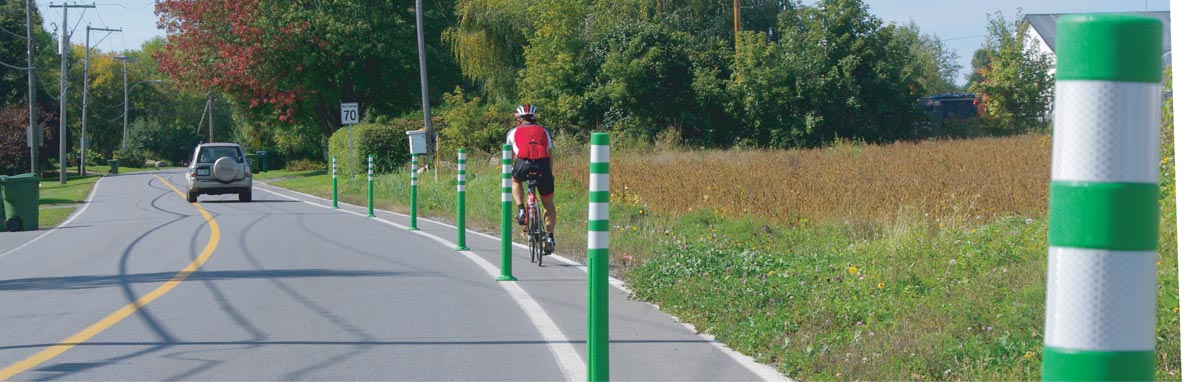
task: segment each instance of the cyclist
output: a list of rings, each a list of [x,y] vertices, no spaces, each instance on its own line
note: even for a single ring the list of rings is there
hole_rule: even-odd
[[[555,248],[554,229],[556,214],[553,201],[554,180],[551,168],[551,152],[552,144],[549,132],[537,123],[537,108],[530,104],[523,104],[516,108],[514,115],[517,120],[517,125],[507,133],[506,143],[512,146],[515,158],[512,175],[512,192],[514,201],[517,207],[517,221],[521,226],[526,224],[523,189],[520,183],[526,180],[530,172],[537,173],[536,179],[537,188],[544,212],[545,230],[547,234],[545,241],[545,255],[551,254]]]

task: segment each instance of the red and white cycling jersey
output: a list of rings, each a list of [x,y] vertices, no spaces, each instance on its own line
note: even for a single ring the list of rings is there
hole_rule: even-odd
[[[547,130],[538,125],[532,124],[518,126],[509,131],[507,135],[506,143],[512,145],[515,157],[523,159],[535,160],[549,158],[552,145],[551,138]]]

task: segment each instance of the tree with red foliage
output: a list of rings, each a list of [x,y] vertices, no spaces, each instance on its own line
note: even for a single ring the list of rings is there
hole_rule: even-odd
[[[411,2],[388,0],[315,1],[211,0],[162,0],[155,5],[160,27],[167,32],[168,44],[158,57],[160,68],[177,82],[192,89],[223,92],[248,109],[248,114],[262,122],[272,121],[289,125],[316,124],[324,136],[330,136],[339,126],[339,102],[359,102],[363,109],[389,115],[415,110],[419,107],[419,92],[415,16]],[[425,9],[426,36],[439,35],[451,18],[452,0]],[[451,58],[438,39],[428,39],[431,68],[451,68]],[[433,85],[436,95],[456,81],[457,69],[442,69]]]

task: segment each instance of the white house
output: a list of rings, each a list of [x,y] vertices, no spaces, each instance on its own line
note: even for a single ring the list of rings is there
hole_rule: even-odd
[[[1040,50],[1045,54],[1053,58],[1055,64],[1054,51],[1058,42],[1056,33],[1057,21],[1063,14],[1028,14],[1024,16],[1029,26],[1028,33],[1033,41],[1040,41]],[[1155,18],[1161,20],[1164,26],[1163,35],[1163,47],[1162,51],[1164,55],[1162,59],[1164,66],[1168,67],[1171,63],[1170,11],[1161,11],[1159,12],[1135,12],[1129,13]]]

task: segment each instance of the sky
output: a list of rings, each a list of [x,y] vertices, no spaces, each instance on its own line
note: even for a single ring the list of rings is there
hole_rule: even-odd
[[[1009,21],[1014,18],[1018,8],[1025,13],[1075,13],[1098,12],[1164,11],[1170,10],[1170,0],[865,0],[871,13],[887,22],[902,24],[915,22],[924,33],[935,35],[958,54],[961,69],[957,83],[962,86],[970,69],[970,59],[984,41],[988,15],[1000,10]],[[156,28],[157,19],[153,12],[154,0],[97,0],[93,9],[69,9],[68,25],[75,31],[71,42],[82,43],[85,37],[85,27],[123,29],[123,33],[113,33],[103,40],[103,32],[92,32],[92,46],[103,51],[121,51],[139,48],[146,40],[165,34]],[[63,1],[44,1],[38,1],[38,7],[46,23],[46,30],[52,32],[62,20],[62,8],[48,8],[49,3],[62,5]],[[817,0],[805,0],[811,5]],[[81,4],[92,4],[87,2],[70,2]],[[748,0],[741,0],[744,7]]]

